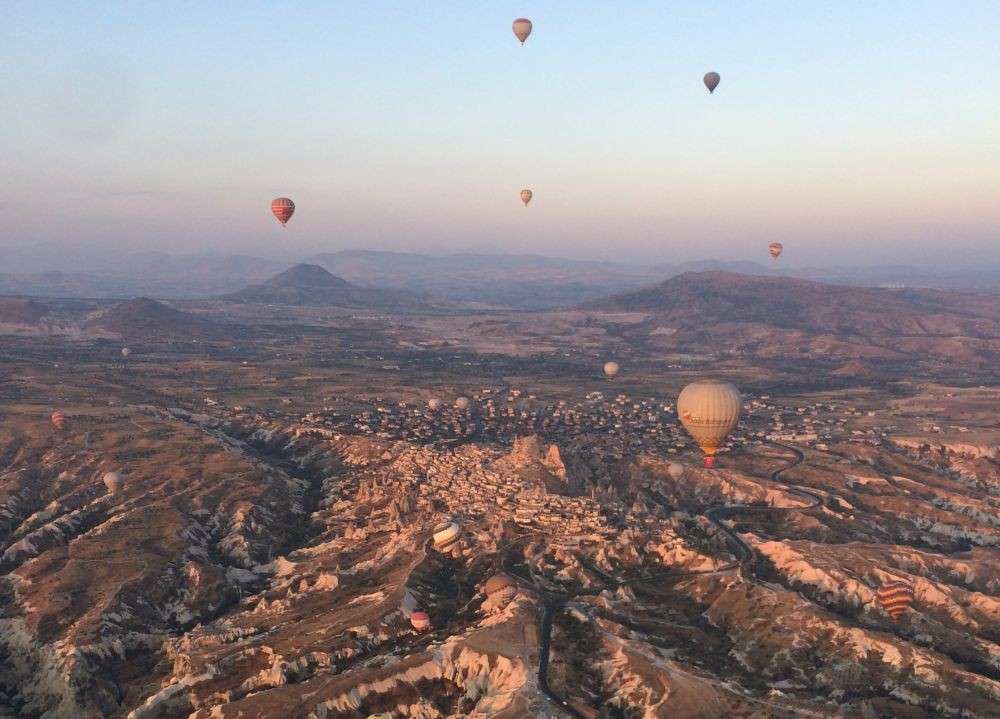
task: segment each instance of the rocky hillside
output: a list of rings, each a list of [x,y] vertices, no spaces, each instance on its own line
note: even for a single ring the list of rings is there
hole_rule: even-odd
[[[43,305],[35,300],[14,298],[6,298],[0,297],[0,324],[26,325],[30,326],[38,324],[48,313],[48,309]]]
[[[885,359],[925,356],[984,362],[1000,356],[1000,296],[951,293],[932,290],[896,290],[840,286],[796,279],[745,275],[723,272],[685,273],[660,284],[584,305],[584,309],[608,312],[644,312],[651,317],[645,331],[655,330],[661,342],[691,349],[724,348],[768,356],[795,354]]]
[[[147,298],[139,298],[115,305],[91,318],[85,325],[88,329],[105,331],[127,339],[173,340],[222,338],[232,334],[232,329],[190,313],[179,310],[157,301]]]
[[[845,444],[814,452],[781,479],[822,496],[816,509],[769,476],[790,461],[782,448],[756,448],[709,471],[691,465],[675,479],[666,460],[654,456],[608,457],[527,437],[510,450],[471,442],[450,447],[338,434],[312,418],[275,420],[238,409],[209,416],[167,408],[133,407],[102,414],[67,411],[67,430],[55,434],[43,412],[0,429],[0,704],[21,717],[168,719],[233,717],[357,719],[384,712],[397,717],[536,717],[563,700],[580,716],[709,717],[993,717],[1000,700],[1000,526],[987,461],[981,470],[887,446]],[[753,573],[739,563],[731,540],[705,517],[705,508],[723,503],[777,508],[777,513],[732,514],[732,529],[758,558]],[[879,607],[874,590],[891,579],[914,586],[914,606],[895,622]],[[461,538],[442,547],[431,539],[442,519],[457,523]],[[111,468],[123,472],[124,487],[111,494],[101,478]],[[551,637],[551,662],[540,685],[539,656]]]

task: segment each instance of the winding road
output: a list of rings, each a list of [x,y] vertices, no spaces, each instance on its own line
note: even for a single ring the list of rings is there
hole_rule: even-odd
[[[737,561],[713,570],[684,572],[671,571],[659,576],[672,579],[684,576],[718,574],[739,568],[742,576],[749,581],[756,581],[756,555],[753,549],[731,528],[726,524],[726,520],[743,515],[757,515],[765,513],[806,511],[820,507],[823,503],[822,496],[806,488],[782,482],[780,475],[805,461],[803,453],[798,449],[769,441],[771,445],[793,453],[794,459],[769,474],[771,481],[779,483],[786,492],[806,500],[808,504],[797,507],[782,507],[736,504],[719,506],[707,510],[705,515],[725,536]],[[556,615],[568,602],[577,597],[595,595],[606,589],[612,589],[639,581],[654,581],[658,576],[648,576],[630,579],[616,579],[583,562],[584,566],[601,578],[604,585],[598,588],[585,590],[574,594],[555,594],[535,586],[529,588],[542,599],[544,608],[541,620],[539,646],[539,662],[537,678],[539,688],[552,703],[576,719],[589,719],[566,700],[553,692],[548,683],[548,671],[550,659],[552,626]]]

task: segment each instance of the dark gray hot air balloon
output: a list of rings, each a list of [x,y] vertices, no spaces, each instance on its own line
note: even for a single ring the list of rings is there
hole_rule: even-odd
[[[710,93],[714,93],[714,91],[718,86],[721,80],[720,75],[716,72],[707,72],[704,77],[704,83],[710,92]]]

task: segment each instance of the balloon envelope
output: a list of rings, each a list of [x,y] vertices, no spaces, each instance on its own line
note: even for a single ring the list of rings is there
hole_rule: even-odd
[[[704,77],[704,84],[709,89],[710,93],[714,93],[714,91],[718,86],[721,80],[720,75],[716,72],[707,72]]]
[[[910,584],[904,581],[891,581],[879,587],[876,593],[878,602],[894,621],[898,620],[912,604],[914,597],[914,589]]]
[[[119,471],[110,471],[103,475],[102,480],[109,493],[114,494],[121,491],[124,486],[124,476]]]
[[[518,18],[513,21],[512,28],[514,33],[517,38],[523,45],[526,40],[532,31],[532,25],[531,21],[525,18]]]
[[[520,197],[523,203],[527,206],[531,201],[533,196],[533,192],[529,189],[522,189],[520,193]]]
[[[685,471],[685,465],[675,462],[671,462],[668,467],[668,473],[671,478],[675,480],[679,480],[684,475]]]
[[[463,410],[467,410],[470,406],[470,400],[466,397],[462,396],[462,397],[457,398],[454,405],[456,409]]]
[[[271,210],[282,226],[285,226],[295,212],[295,203],[289,198],[280,197],[273,200],[271,204]]]
[[[51,422],[56,428],[62,430],[65,426],[67,421],[65,415],[58,411],[54,411],[51,416]]]
[[[742,409],[742,399],[736,387],[730,383],[712,379],[694,381],[681,391],[677,401],[677,412],[683,426],[707,456],[711,457],[736,425]]]
[[[428,408],[433,411],[438,410],[441,406],[442,403],[440,399],[435,397],[428,400]]]
[[[428,615],[421,611],[416,611],[411,614],[411,626],[418,631],[423,631],[430,628],[430,619]]]
[[[769,245],[769,252],[771,256],[775,259],[779,257],[783,250],[783,244],[779,242],[774,242]]]
[[[126,358],[131,354],[131,352],[130,348],[126,347],[125,347],[121,349],[121,355]]]
[[[604,364],[603,370],[606,376],[611,379],[615,378],[620,372],[620,367],[618,363],[613,361],[609,361]]]

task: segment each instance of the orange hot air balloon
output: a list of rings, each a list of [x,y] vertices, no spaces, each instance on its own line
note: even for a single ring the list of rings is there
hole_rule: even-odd
[[[529,204],[533,197],[533,193],[532,190],[526,188],[521,190],[520,197],[525,206]]]
[[[769,252],[773,259],[777,259],[783,251],[783,244],[779,242],[774,242],[769,245]]]
[[[885,583],[878,588],[876,595],[878,602],[894,621],[898,620],[912,604],[914,599],[914,589],[908,582],[896,580]]]
[[[271,211],[281,224],[284,227],[291,218],[295,211],[295,204],[290,198],[280,197],[273,200],[271,204]]]
[[[512,28],[515,35],[522,45],[523,45],[532,31],[532,25],[531,21],[525,18],[518,18],[513,21]]]
[[[703,79],[705,85],[710,92],[710,93],[714,93],[714,91],[718,86],[721,80],[720,75],[716,72],[707,72]]]
[[[67,421],[66,417],[60,411],[54,411],[51,416],[51,422],[57,430],[62,430],[65,428]]]

